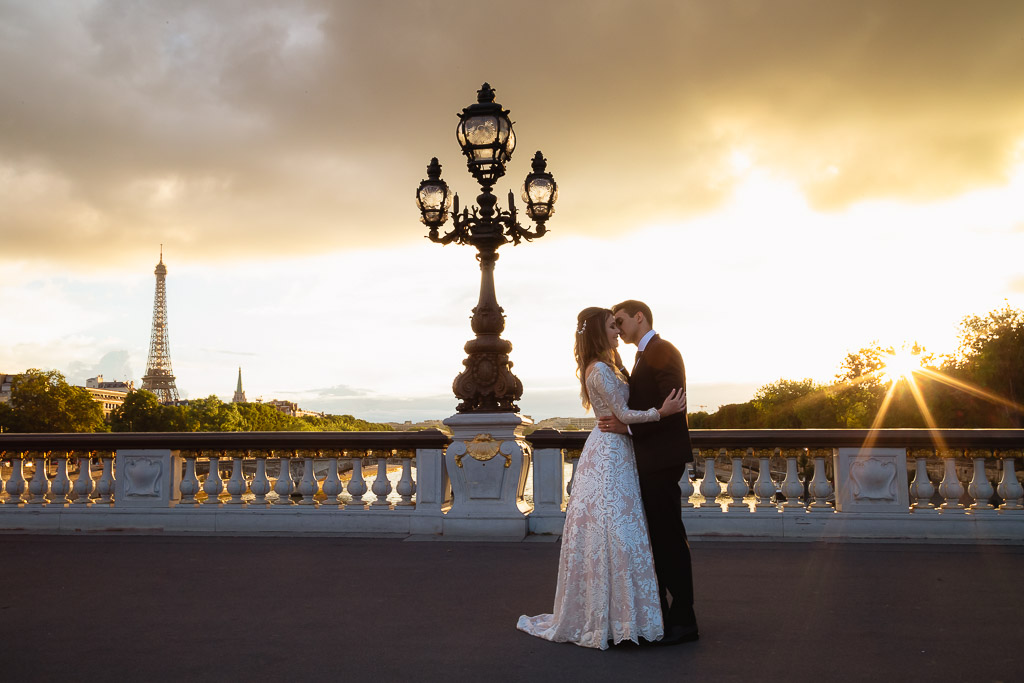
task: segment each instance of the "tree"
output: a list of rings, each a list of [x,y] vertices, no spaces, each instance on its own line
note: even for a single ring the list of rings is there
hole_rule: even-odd
[[[94,432],[107,430],[102,408],[84,388],[70,386],[61,373],[54,370],[48,371],[31,369],[15,377],[11,384],[11,395],[10,406],[17,429],[26,432]]]
[[[834,415],[834,426],[845,428],[866,428],[872,426],[884,399],[888,387],[884,382],[883,372],[885,367],[885,358],[893,354],[893,347],[883,347],[876,340],[855,352],[849,352],[840,365],[840,371],[830,389]]]
[[[757,428],[758,412],[751,402],[746,403],[721,405],[715,413],[709,416],[706,428],[713,429],[738,428]]]
[[[297,431],[303,428],[296,418],[286,415],[272,406],[261,403],[240,403],[235,405],[240,417],[240,426],[242,431]]]
[[[863,347],[856,352],[849,352],[840,365],[841,372],[835,378],[842,382],[866,383],[870,385],[878,385],[882,384],[881,373],[885,365],[884,358],[895,350],[891,347],[882,347],[876,339],[870,343],[867,347]]]
[[[215,395],[211,395],[206,398],[192,400],[184,408],[184,431],[209,432],[222,432],[241,431],[243,427],[241,416],[234,404],[225,404]]]
[[[157,396],[148,390],[135,390],[128,393],[122,405],[113,410],[110,417],[110,423],[113,431],[118,432],[132,431],[136,432],[173,431],[172,420],[173,407],[161,405]]]
[[[393,431],[393,427],[385,424],[368,422],[350,415],[325,415],[324,417],[304,416],[298,419],[307,426],[303,427],[314,431]]]
[[[700,411],[687,414],[687,423],[689,429],[705,429],[710,428],[709,426],[710,414],[706,411]]]
[[[752,403],[758,413],[758,425],[765,428],[793,428],[834,426],[834,413],[829,397],[824,388],[808,378],[798,381],[781,379],[774,383],[762,386],[756,393]]]
[[[17,416],[7,401],[0,403],[0,433],[5,432],[15,432],[22,431],[18,428],[17,421]]]
[[[1003,308],[994,310],[984,316],[968,316],[961,322],[959,348],[943,367],[944,372],[956,378],[972,384],[990,394],[989,398],[963,396],[963,411],[974,426],[1002,426],[1019,427],[1024,426],[1024,355],[1024,310],[1013,308],[1007,303]]]

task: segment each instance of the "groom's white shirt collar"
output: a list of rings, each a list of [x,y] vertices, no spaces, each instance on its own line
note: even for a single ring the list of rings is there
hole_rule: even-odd
[[[650,341],[657,333],[652,329],[642,337],[640,341],[637,346],[637,353],[643,352]]]

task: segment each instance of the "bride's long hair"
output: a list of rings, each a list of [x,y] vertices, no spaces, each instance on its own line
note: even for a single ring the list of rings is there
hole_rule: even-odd
[[[580,382],[582,404],[587,411],[592,407],[586,385],[586,369],[593,361],[601,361],[607,363],[618,373],[622,363],[617,349],[610,345],[606,328],[608,316],[614,315],[611,310],[599,307],[589,307],[578,313],[575,339],[574,354],[577,364],[577,376]]]

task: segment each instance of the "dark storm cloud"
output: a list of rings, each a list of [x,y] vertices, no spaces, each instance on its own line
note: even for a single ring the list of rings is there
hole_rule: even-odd
[[[627,230],[634,221],[709,211],[726,197],[734,181],[728,161],[735,148],[797,180],[817,207],[837,209],[864,198],[935,199],[1003,180],[1024,135],[1024,32],[1024,4],[1017,2],[559,2],[384,2],[192,2],[0,3],[0,231],[4,257],[59,260],[132,255],[162,241],[196,259],[311,252],[418,237],[412,194],[431,155],[440,156],[448,180],[467,197],[474,194],[453,137],[456,110],[470,103],[480,82],[489,79],[516,121],[520,147],[499,192],[518,187],[534,150],[543,149],[562,188],[556,231]]]

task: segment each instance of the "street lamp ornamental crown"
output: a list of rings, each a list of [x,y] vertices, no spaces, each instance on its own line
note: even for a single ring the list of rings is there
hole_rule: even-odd
[[[546,235],[546,222],[553,214],[558,192],[554,178],[546,169],[546,160],[539,150],[532,159],[532,172],[525,177],[521,196],[526,205],[525,214],[536,223],[536,230],[525,229],[518,221],[514,192],[508,192],[508,209],[496,209],[497,199],[491,188],[503,175],[517,143],[508,111],[494,101],[495,91],[485,82],[478,92],[477,102],[461,110],[456,133],[470,172],[482,188],[476,205],[460,210],[458,194],[453,196],[441,175],[441,165],[435,156],[427,167],[427,179],[422,180],[416,192],[416,201],[431,242],[467,244],[477,247],[482,277],[478,305],[473,309],[472,328],[477,337],[464,346],[469,356],[463,363],[466,369],[456,377],[452,390],[461,401],[457,412],[517,412],[523,388],[520,380],[513,375],[508,355],[513,346],[499,337],[504,328],[504,314],[495,297],[493,273],[498,247],[510,241],[516,246],[523,240],[529,241]],[[453,219],[453,229],[441,236],[440,229],[447,221],[450,212]]]
[[[467,160],[467,165],[470,172],[482,186],[492,186],[496,180],[504,175],[505,165],[510,159],[515,147],[515,135],[508,115],[510,111],[502,109],[501,105],[494,102],[495,91],[485,82],[478,92],[478,102],[463,109],[459,115],[460,121],[456,129],[457,139]]]

